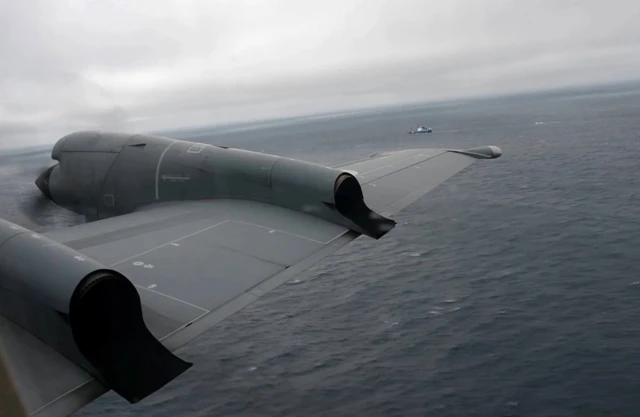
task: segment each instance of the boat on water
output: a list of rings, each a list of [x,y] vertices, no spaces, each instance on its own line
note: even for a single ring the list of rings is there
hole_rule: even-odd
[[[417,128],[417,129],[409,131],[408,134],[419,134],[432,133],[432,128],[430,127],[425,127],[421,125],[420,124]]]

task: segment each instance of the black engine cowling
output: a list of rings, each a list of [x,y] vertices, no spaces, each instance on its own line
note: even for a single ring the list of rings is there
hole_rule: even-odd
[[[130,402],[135,403],[156,391],[188,369],[192,365],[175,356],[152,335],[144,321],[140,298],[134,285],[123,275],[63,245],[4,220],[0,220],[0,313],[23,328],[84,369]]]

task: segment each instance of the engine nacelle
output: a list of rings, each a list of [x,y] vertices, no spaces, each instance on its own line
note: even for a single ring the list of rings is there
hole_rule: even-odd
[[[361,187],[356,178],[344,171],[298,160],[261,153],[184,141],[149,135],[130,135],[105,132],[77,132],[60,139],[52,151],[52,157],[60,163],[41,176],[36,182],[39,188],[55,202],[85,216],[90,220],[129,213],[142,206],[161,201],[190,200],[230,198],[265,202],[316,216],[375,238],[381,237],[395,226],[395,222],[372,211],[365,205]]]
[[[395,222],[372,211],[366,206],[360,184],[353,175],[340,170],[299,160],[239,150],[223,150],[227,154],[212,162],[223,167],[213,168],[214,177],[225,177],[224,191],[218,188],[215,198],[238,198],[266,202],[316,216],[347,227],[374,238],[379,238],[395,227]]]
[[[107,386],[132,403],[138,402],[178,376],[191,366],[171,353],[149,331],[143,319],[141,302],[136,288],[127,278],[66,246],[4,220],[0,220],[0,314],[11,320],[91,374]]]

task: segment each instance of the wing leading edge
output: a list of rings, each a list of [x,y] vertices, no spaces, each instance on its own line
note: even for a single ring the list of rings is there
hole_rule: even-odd
[[[164,346],[173,351],[278,286],[294,277],[358,237],[359,233],[310,215],[263,203],[238,200],[206,200],[158,204],[130,214],[45,233],[47,237],[74,249],[125,275],[136,287],[142,301],[144,318],[149,330]],[[0,316],[0,336],[9,342],[11,349],[5,349],[5,358],[29,415],[58,417],[70,415],[108,390],[99,382],[45,344]],[[377,212],[390,217],[478,159],[497,157],[495,149],[479,148],[467,151],[450,151],[439,149],[418,149],[393,152],[338,167],[355,175],[362,186],[366,203]],[[29,356],[38,366],[30,365],[25,352],[30,352]]]

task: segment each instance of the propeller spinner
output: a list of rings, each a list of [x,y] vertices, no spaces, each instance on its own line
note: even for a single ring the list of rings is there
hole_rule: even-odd
[[[55,165],[48,168],[43,172],[39,175],[35,181],[35,184],[45,197],[49,200],[53,202],[54,201],[50,191],[49,184],[50,177],[53,170],[57,165]]]

